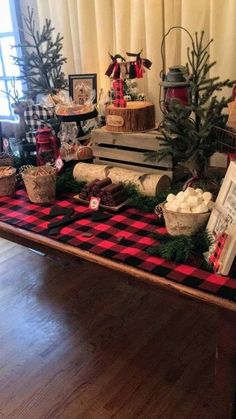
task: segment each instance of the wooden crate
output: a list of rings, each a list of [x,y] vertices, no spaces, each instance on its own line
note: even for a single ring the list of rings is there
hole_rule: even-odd
[[[173,176],[173,166],[171,157],[165,157],[161,162],[157,163],[147,160],[147,152],[159,150],[160,146],[160,133],[156,130],[152,130],[145,133],[115,133],[106,131],[102,128],[94,129],[91,134],[91,146],[93,150],[94,158],[94,163],[99,164],[107,164],[135,170],[142,172],[148,173],[167,174],[172,180]]]

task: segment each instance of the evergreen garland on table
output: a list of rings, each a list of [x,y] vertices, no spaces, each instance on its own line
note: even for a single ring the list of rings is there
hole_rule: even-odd
[[[189,258],[195,255],[201,255],[205,252],[208,251],[213,242],[213,238],[211,234],[205,230],[201,230],[201,231],[192,236],[180,235],[176,236],[172,236],[168,234],[161,234],[155,233],[151,235],[153,238],[159,242],[157,245],[152,246],[147,249],[147,253],[151,255],[158,256],[167,260],[172,261],[178,263],[182,263],[186,262]]]
[[[202,31],[200,35],[196,32],[194,40],[191,36],[192,42],[192,49],[187,49],[188,62],[186,65],[189,76],[190,88],[190,101],[188,106],[184,106],[177,101],[173,100],[170,102],[169,109],[165,116],[162,124],[163,130],[162,148],[148,158],[159,161],[164,157],[169,155],[173,157],[174,162],[187,167],[194,177],[199,177],[203,176],[208,164],[210,158],[217,149],[217,141],[214,131],[214,126],[225,127],[228,115],[221,113],[231,99],[222,98],[218,100],[216,93],[226,87],[232,87],[235,82],[228,79],[220,82],[219,77],[209,77],[209,72],[217,62],[209,62],[210,57],[208,50],[212,40],[205,45],[203,44],[204,32]]]
[[[73,176],[73,170],[69,169],[68,168],[65,172],[58,176],[56,182],[56,192],[57,196],[61,195],[61,194],[70,192],[75,194],[79,194],[86,183],[86,182],[76,182]]]
[[[13,56],[14,63],[20,67],[20,71],[22,75],[19,79],[22,79],[26,84],[27,88],[25,94],[34,99],[36,98],[37,94],[55,94],[58,90],[67,88],[67,81],[63,72],[62,69],[63,64],[68,60],[61,53],[63,47],[62,43],[63,37],[58,33],[54,42],[52,39],[53,32],[55,28],[52,25],[51,20],[47,19],[46,20],[41,32],[39,32],[36,28],[33,9],[28,7],[27,10],[27,16],[23,16],[25,27],[25,41],[14,46],[14,48],[19,48],[22,52],[17,56]]]
[[[161,192],[157,195],[154,197],[146,196],[140,193],[135,185],[131,183],[125,184],[127,183],[123,183],[126,194],[128,198],[128,204],[132,207],[140,210],[149,212],[153,212],[156,206],[157,205],[164,201],[169,193],[172,192],[171,189],[165,189],[167,190]]]

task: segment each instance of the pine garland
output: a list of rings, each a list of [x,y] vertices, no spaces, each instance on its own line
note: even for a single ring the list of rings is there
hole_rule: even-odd
[[[154,197],[145,196],[138,191],[136,186],[134,184],[128,183],[130,184],[124,184],[125,191],[128,197],[128,204],[134,208],[144,211],[151,212],[155,211],[154,210],[155,206],[166,200],[167,195],[172,191],[170,188],[163,191]]]
[[[75,194],[79,194],[86,182],[76,182],[73,176],[73,172],[72,169],[67,169],[65,172],[57,177],[56,186],[56,192],[57,196],[67,192],[70,192]]]
[[[165,235],[156,233],[150,235],[159,242],[157,245],[152,246],[147,249],[147,253],[151,255],[158,256],[167,260],[172,261],[178,263],[182,263],[186,262],[189,258],[195,255],[201,255],[205,252],[208,251],[213,242],[212,236],[207,230],[202,230],[195,235],[189,236],[184,235],[172,236],[166,233]]]

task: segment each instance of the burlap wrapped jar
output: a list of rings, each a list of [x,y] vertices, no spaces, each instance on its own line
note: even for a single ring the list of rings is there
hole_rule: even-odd
[[[28,196],[31,202],[36,203],[49,203],[54,201],[56,192],[56,168],[49,166],[38,166],[40,167],[30,168],[26,170],[22,173],[22,177],[25,185]]]
[[[0,166],[13,166],[13,160],[14,162],[13,156],[8,153],[2,152],[0,152]]]
[[[15,190],[16,180],[16,169],[12,167],[0,166],[0,196],[9,196],[13,194]]]

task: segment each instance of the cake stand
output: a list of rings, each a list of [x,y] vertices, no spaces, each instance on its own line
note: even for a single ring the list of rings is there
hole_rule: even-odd
[[[78,137],[83,137],[85,134],[81,125],[81,122],[91,119],[95,118],[98,114],[97,110],[95,109],[91,112],[85,113],[77,115],[57,115],[57,116],[61,123],[62,122],[76,122],[78,130]]]

